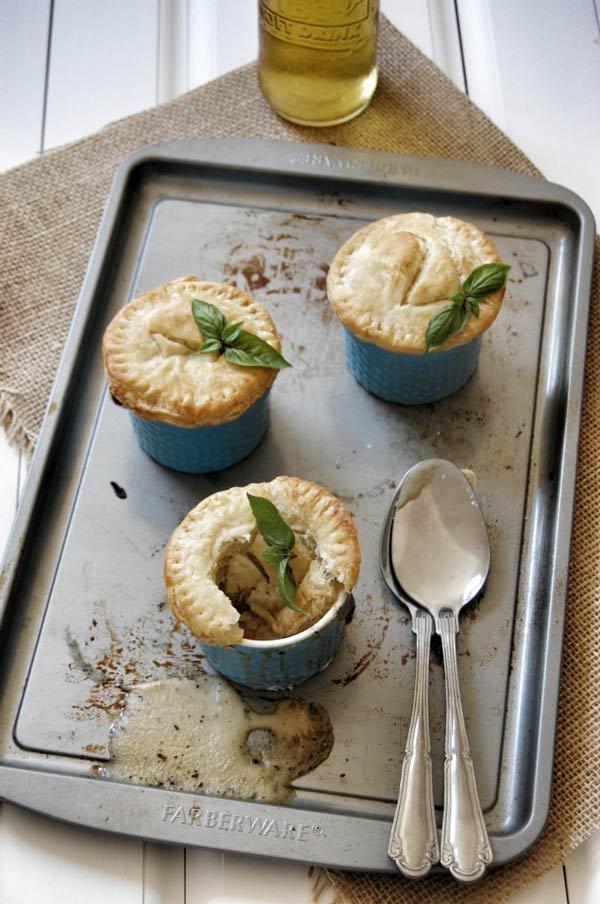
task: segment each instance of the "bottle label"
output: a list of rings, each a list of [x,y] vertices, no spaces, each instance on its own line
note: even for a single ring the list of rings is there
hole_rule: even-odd
[[[369,18],[374,16],[377,5],[370,0],[328,0],[324,2],[307,4],[305,0],[260,0],[260,27],[274,37],[286,43],[317,49],[324,49],[335,52],[352,50],[363,42],[369,35],[372,29]]]

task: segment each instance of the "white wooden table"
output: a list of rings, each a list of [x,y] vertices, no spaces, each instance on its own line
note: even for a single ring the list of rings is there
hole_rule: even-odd
[[[45,150],[86,135],[110,121],[164,101],[256,57],[256,2],[247,0],[0,0],[0,170],[21,163]],[[547,177],[578,192],[588,201],[600,223],[600,179],[597,165],[600,129],[600,0],[420,0],[381,0],[384,13],[428,55],[533,159]],[[118,904],[306,904],[312,901],[308,868],[227,854],[149,844],[76,829],[6,805],[0,807],[0,903],[7,904],[94,902]],[[514,899],[514,904],[597,904],[600,900],[600,832],[559,867]],[[4,548],[25,479],[25,463],[0,432],[0,553]]]

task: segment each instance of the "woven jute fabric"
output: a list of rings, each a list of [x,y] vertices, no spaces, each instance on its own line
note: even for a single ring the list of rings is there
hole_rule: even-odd
[[[341,126],[318,130],[292,126],[275,117],[257,89],[255,65],[246,66],[167,104],[114,123],[94,135],[0,175],[0,420],[11,438],[25,450],[33,448],[115,167],[133,150],[145,144],[165,139],[243,137],[314,141],[351,147],[470,160],[539,176],[535,166],[432,63],[384,20],[380,38],[380,83],[369,109],[355,120]],[[550,817],[541,839],[521,861],[496,871],[474,887],[461,886],[445,875],[414,884],[402,877],[322,871],[316,883],[316,894],[326,883],[335,886],[339,901],[353,904],[396,904],[400,902],[503,902],[557,864],[600,824],[600,784],[597,767],[600,751],[600,668],[596,652],[600,647],[600,621],[596,605],[599,584],[600,488],[595,472],[600,456],[600,283],[596,261],[578,473],[576,505],[554,774],[554,791]]]

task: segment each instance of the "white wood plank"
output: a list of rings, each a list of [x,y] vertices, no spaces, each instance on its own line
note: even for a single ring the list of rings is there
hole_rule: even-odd
[[[433,42],[432,38],[430,9],[428,2],[408,3],[404,0],[380,0],[380,10],[390,21],[400,31],[426,55],[433,59]]]
[[[254,60],[258,55],[257,5],[243,0],[189,0],[189,88],[196,87],[224,73]]]
[[[84,902],[90,904],[142,904],[142,843],[123,838],[84,831],[5,804],[1,807],[0,832],[0,901],[4,904],[38,904],[42,900],[47,904],[65,904],[69,902]]]
[[[198,904],[283,904],[313,904],[313,881],[307,866],[260,858],[195,849],[187,849],[186,888],[188,901]],[[328,891],[319,898],[319,904],[330,904],[334,895]]]
[[[15,448],[9,445],[5,432],[0,429],[0,563],[4,556],[4,552],[13,521],[17,502],[19,466],[19,454]]]
[[[159,0],[159,26],[157,72],[157,103],[164,103],[187,91],[190,86],[189,61],[189,0]]]
[[[188,87],[192,88],[205,83],[221,74],[218,65],[218,49],[216,37],[218,30],[218,12],[216,0],[189,0],[188,25]]]
[[[0,117],[0,170],[17,165],[34,156],[40,151],[45,91],[46,66],[51,6],[50,0],[6,0],[0,4]]]
[[[549,179],[566,185],[581,195],[591,207],[600,223],[600,183],[597,164],[600,141],[600,104],[597,97],[600,80],[600,29],[597,9],[593,0],[540,0],[526,4],[520,0],[457,0],[470,97],[532,158]]]
[[[569,904],[597,904],[600,900],[600,831],[598,831],[585,843],[579,846],[566,862],[566,876]]]
[[[429,8],[432,49],[431,57],[436,64],[454,83],[461,91],[465,91],[466,87],[456,8],[454,0],[428,0]]]
[[[312,890],[313,880],[306,867],[279,862],[211,851],[188,849],[186,883],[187,899],[195,904],[281,904],[284,888],[286,904],[313,904]],[[548,873],[532,886],[520,892],[511,899],[510,904],[597,904],[598,898],[582,899],[570,897],[570,903],[566,894],[562,865]],[[327,889],[319,899],[319,904],[330,904],[335,895],[331,889]]]
[[[158,0],[104,0],[100,3],[77,0],[55,0],[51,44],[44,148],[50,148],[89,134],[111,121],[154,105],[157,92],[157,59],[159,24]]]
[[[143,904],[185,904],[185,853],[184,848],[150,843],[144,843],[143,870],[143,887],[144,891]]]
[[[559,866],[549,872],[529,888],[523,890],[518,893],[510,900],[510,904],[569,904],[566,893],[565,885],[562,866]],[[570,901],[570,904],[579,904],[579,902]]]
[[[477,2],[470,0],[459,0],[457,6],[460,28],[460,35],[464,56],[464,64],[467,76],[466,88],[470,97],[501,129],[506,130],[507,126],[504,107],[504,86],[499,68],[497,56],[497,37],[494,33],[494,23],[490,6],[487,1]]]
[[[240,0],[219,0],[218,7],[217,27],[218,69],[220,74],[243,65],[256,59],[258,55],[258,30],[257,3]]]

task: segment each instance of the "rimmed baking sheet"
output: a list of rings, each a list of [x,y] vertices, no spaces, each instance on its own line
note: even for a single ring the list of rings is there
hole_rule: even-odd
[[[569,192],[538,180],[473,165],[282,142],[171,142],[139,151],[122,166],[113,187],[7,559],[4,595],[0,792],[4,798],[80,823],[146,837],[364,869],[396,869],[385,853],[412,696],[414,645],[406,613],[391,599],[378,572],[378,534],[396,481],[422,457],[444,457],[473,470],[492,540],[492,571],[483,597],[461,620],[459,668],[467,723],[482,802],[497,865],[521,854],[536,839],[548,811],[594,222],[584,204]],[[166,604],[161,572],[165,541],[184,514],[206,494],[282,474],[294,474],[321,483],[342,498],[356,517],[364,563],[342,652],[328,670],[293,693],[324,704],[333,722],[336,743],[328,760],[300,781],[292,807],[219,800],[100,781],[90,769],[107,757],[108,729],[123,702],[123,688],[137,682],[207,670],[191,635],[177,628]],[[118,308],[134,295],[186,273],[245,287],[271,310],[294,368],[279,375],[272,396],[272,422],[266,441],[248,460],[215,476],[189,476],[170,472],[144,456],[136,445],[125,411],[112,402],[103,382],[100,343],[103,328]],[[512,269],[504,310],[484,340],[477,374],[458,394],[434,405],[405,408],[374,398],[357,385],[345,367],[340,326],[326,303],[326,269],[336,249],[356,228],[377,217],[412,209],[462,216],[489,232]],[[441,657],[434,647],[431,663],[431,722],[437,804],[441,804],[444,714]],[[242,814],[247,824],[218,815]],[[301,827],[284,834],[284,822]]]

